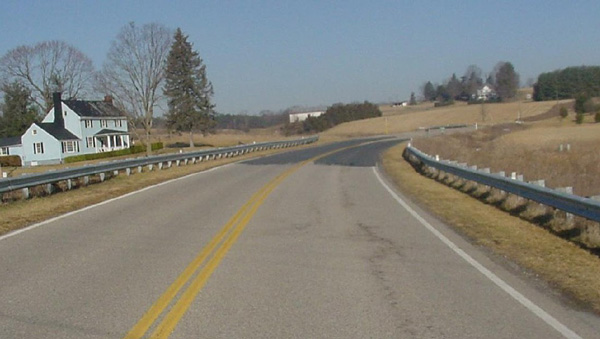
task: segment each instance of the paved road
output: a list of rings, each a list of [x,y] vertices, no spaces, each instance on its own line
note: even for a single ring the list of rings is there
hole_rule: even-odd
[[[358,143],[350,142],[293,152],[232,165],[180,179],[57,220],[0,241],[0,338],[115,338],[171,334],[171,338],[553,338],[566,336],[599,337],[600,319],[577,308],[535,281],[530,281],[515,268],[473,246],[415,206],[401,206],[406,198],[385,188],[385,182],[374,168],[379,152],[397,141],[388,140],[343,150],[317,159],[319,155]]]

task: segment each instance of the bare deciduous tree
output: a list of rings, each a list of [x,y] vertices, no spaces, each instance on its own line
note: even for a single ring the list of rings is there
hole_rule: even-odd
[[[148,24],[138,27],[133,22],[123,27],[111,45],[105,62],[96,79],[96,89],[112,96],[116,104],[129,113],[133,124],[140,123],[144,129],[147,153],[151,154],[151,146],[149,140],[155,107],[162,98],[161,86],[165,77],[165,63],[171,44],[172,35],[171,30],[160,24],[154,23]]]
[[[23,84],[32,91],[32,97],[36,105],[45,112],[53,106],[52,93],[58,91],[63,92],[64,97],[73,98],[84,96],[89,88],[89,83],[94,73],[93,66],[91,59],[74,47],[62,41],[54,41],[41,42],[33,46],[19,46],[7,52],[0,60],[0,73],[2,77],[2,81],[6,84],[16,81]]]

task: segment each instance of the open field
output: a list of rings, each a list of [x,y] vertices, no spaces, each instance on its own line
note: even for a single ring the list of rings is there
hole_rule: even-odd
[[[517,172],[524,175],[526,181],[546,179],[546,186],[554,188],[572,186],[575,194],[582,196],[600,196],[600,124],[589,122],[577,126],[570,117],[563,121],[551,119],[533,123],[500,125],[494,128],[482,129],[472,133],[455,134],[414,140],[414,146],[431,155],[439,154],[442,158],[463,162],[480,167],[489,167],[493,171]]]
[[[493,206],[484,204],[478,200],[417,173],[402,157],[403,145],[387,150],[383,158],[383,167],[402,192],[410,196],[412,200],[439,217],[477,244],[489,248],[495,253],[517,263],[533,278],[540,278],[550,286],[558,289],[564,294],[600,313],[600,259],[575,245],[552,234],[548,231],[535,225],[497,209]]]
[[[522,119],[539,115],[549,111],[557,102],[528,102],[518,102],[478,105],[468,105],[460,101],[450,106],[434,108],[429,104],[423,104],[412,107],[405,107],[391,108],[387,110],[383,106],[384,116],[379,118],[349,122],[336,126],[322,134],[329,136],[354,137],[383,134],[394,134],[416,130],[420,127],[424,127],[455,124],[465,124],[472,125],[476,123],[483,126],[509,122],[513,122],[520,117]],[[398,110],[395,114],[391,109]],[[570,101],[561,101],[565,103]]]

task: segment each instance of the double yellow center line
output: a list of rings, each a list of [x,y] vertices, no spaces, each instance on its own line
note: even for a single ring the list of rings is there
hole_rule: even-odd
[[[309,163],[329,155],[346,149],[363,145],[361,144],[331,151],[304,161],[288,169],[269,182],[253,195],[227,223],[157,300],[127,334],[124,338],[129,339],[142,338],[165,310],[175,299],[184,286],[193,278],[196,272],[200,269],[196,276],[156,327],[149,338],[168,338],[195,298],[206,283],[223,258],[235,242],[255,213],[269,195],[283,180],[303,166]],[[207,259],[209,259],[206,265],[202,266]]]

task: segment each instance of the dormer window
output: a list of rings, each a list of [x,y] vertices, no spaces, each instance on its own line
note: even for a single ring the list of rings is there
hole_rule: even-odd
[[[101,122],[101,127],[103,128],[107,128],[108,126],[108,120],[100,120]]]
[[[84,120],[85,128],[92,128],[93,126],[93,120]]]

